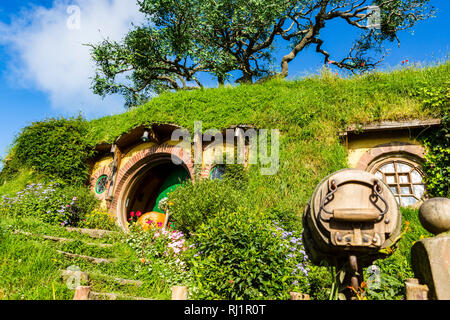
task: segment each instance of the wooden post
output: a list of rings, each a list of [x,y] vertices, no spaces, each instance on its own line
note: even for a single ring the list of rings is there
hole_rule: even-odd
[[[428,292],[429,290],[427,285],[420,285],[418,279],[413,278],[411,279],[406,279],[405,283],[406,289],[406,299],[409,300],[428,300]]]
[[[310,300],[310,296],[307,294],[300,293],[296,292],[290,292],[290,300]]]
[[[172,300],[187,300],[187,287],[185,286],[173,286],[172,289]]]
[[[122,158],[122,153],[119,147],[115,144],[114,144],[111,149],[111,153],[113,153],[114,154],[112,171],[111,175],[111,179],[107,192],[107,200],[112,201],[114,194],[116,179],[121,162]]]
[[[89,286],[78,286],[75,290],[75,294],[73,300],[89,300],[89,298],[91,287]]]

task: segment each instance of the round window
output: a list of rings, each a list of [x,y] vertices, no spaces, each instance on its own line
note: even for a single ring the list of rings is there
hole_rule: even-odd
[[[95,192],[98,194],[102,194],[106,191],[106,187],[108,182],[108,176],[106,175],[101,175],[97,181],[95,188]]]
[[[409,206],[415,204],[423,197],[425,190],[425,186],[423,180],[423,174],[418,165],[410,161],[402,159],[388,159],[376,165],[376,167],[371,172],[388,184],[391,190],[394,194],[398,202],[402,206]]]
[[[220,180],[223,179],[223,175],[225,174],[226,170],[226,169],[224,165],[217,165],[213,167],[210,173],[210,178],[211,180],[220,179]]]

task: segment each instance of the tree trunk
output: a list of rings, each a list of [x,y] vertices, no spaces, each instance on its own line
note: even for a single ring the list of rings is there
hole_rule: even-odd
[[[296,57],[298,53],[304,49],[307,45],[311,43],[314,36],[314,32],[312,27],[305,35],[303,39],[301,40],[299,44],[294,47],[291,52],[283,57],[281,63],[281,71],[280,76],[283,77],[287,77],[288,75],[288,64]]]

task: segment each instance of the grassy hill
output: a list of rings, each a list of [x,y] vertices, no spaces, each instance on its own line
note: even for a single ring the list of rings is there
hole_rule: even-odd
[[[316,184],[328,174],[347,167],[347,154],[338,134],[346,125],[356,123],[364,124],[384,120],[424,119],[449,116],[450,63],[422,68],[410,67],[386,73],[381,72],[347,78],[341,78],[325,70],[319,75],[293,81],[275,80],[258,84],[161,94],[146,104],[116,115],[83,122],[82,142],[91,150],[97,143],[106,142],[111,143],[122,134],[139,125],[157,123],[170,123],[179,125],[192,131],[195,121],[202,121],[204,131],[211,128],[222,129],[235,125],[252,125],[261,129],[279,129],[281,134],[280,141],[280,168],[276,175],[268,176],[260,175],[260,165],[251,166],[248,172],[245,189],[232,191],[242,193],[242,204],[248,211],[273,212],[286,217],[300,217],[303,209],[310,197]],[[49,235],[69,237],[61,228],[39,221],[39,214],[22,220],[21,216],[34,213],[17,211],[13,217],[0,207],[0,235],[1,239],[0,270],[7,275],[0,283],[0,299],[41,298],[70,298],[72,293],[59,281],[58,269],[70,266],[72,260],[61,257],[56,250],[61,247],[48,244],[40,247],[41,240],[12,232],[19,228]],[[108,268],[99,268],[77,261],[84,268],[96,272],[145,281],[143,289],[122,289],[130,295],[157,298],[166,298],[170,295],[169,286],[159,284],[163,280],[140,269],[135,272],[139,257],[122,242],[112,240],[113,248],[109,250],[95,250],[83,243],[62,249],[100,256],[117,256],[120,260]],[[398,287],[393,295],[383,298],[399,298],[403,279],[412,276],[408,255],[411,244],[422,236],[428,236],[417,220],[417,212],[413,210],[403,210],[404,219],[409,222],[402,227],[406,234],[400,245],[400,249],[390,258],[380,263],[381,269],[395,279],[391,281]],[[17,145],[14,145],[9,156],[15,167],[4,178],[4,184],[0,186],[0,204],[3,195],[10,197],[23,189],[28,183],[49,180],[38,168],[30,168],[25,161],[17,161]],[[313,298],[326,298],[331,279],[324,274],[324,268],[312,268],[308,290]],[[62,138],[53,141],[40,141],[59,151],[70,146]],[[99,290],[114,291],[116,284],[97,279],[92,280]],[[29,250],[37,253],[28,259],[24,253]],[[44,209],[37,205],[28,211],[39,210]],[[202,194],[191,201],[202,201]],[[300,222],[296,220],[296,228],[301,230]],[[53,288],[47,284],[36,290],[43,283],[54,284]],[[72,158],[62,159],[70,164]],[[69,193],[64,199],[73,199]],[[27,280],[27,274],[35,274]],[[75,238],[87,242],[86,238]],[[33,262],[35,257],[38,265]],[[41,142],[36,138],[35,143]]]
[[[194,121],[202,121],[204,131],[211,128],[222,129],[233,125],[246,124],[265,129],[277,129],[281,130],[280,147],[280,168],[278,174],[273,176],[261,176],[256,167],[250,181],[250,187],[254,189],[256,207],[276,207],[280,210],[294,211],[299,215],[311,195],[312,189],[322,178],[332,172],[347,167],[345,147],[339,141],[338,133],[348,124],[359,123],[363,124],[383,120],[423,119],[442,116],[444,108],[427,105],[424,101],[437,90],[441,88],[448,91],[449,85],[450,63],[423,68],[410,67],[386,73],[379,72],[343,79],[325,70],[319,75],[295,81],[275,80],[260,84],[247,85],[163,94],[146,104],[119,115],[104,117],[89,122],[89,138],[92,143],[112,142],[121,134],[141,124],[162,123],[174,123],[188,129],[192,132]]]
[[[339,77],[325,69],[318,75],[298,80],[289,81],[283,80],[274,80],[260,84],[242,85],[235,87],[215,88],[162,94],[144,105],[118,115],[104,117],[91,121],[89,135],[92,142],[113,142],[119,135],[140,124],[161,122],[177,124],[188,129],[192,129],[194,120],[203,121],[203,129],[215,128],[219,129],[238,124],[251,124],[261,128],[277,128],[290,135],[305,136],[305,131],[311,131],[319,121],[322,126],[330,125],[330,135],[350,123],[365,123],[381,120],[422,119],[436,114],[439,110],[426,110],[422,108],[423,97],[421,93],[425,89],[439,88],[449,84],[450,63],[422,68],[411,67],[386,73],[380,72],[346,78]]]

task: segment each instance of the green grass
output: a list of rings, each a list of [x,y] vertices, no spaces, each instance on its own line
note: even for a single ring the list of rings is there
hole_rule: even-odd
[[[118,294],[118,299],[124,299],[128,297],[142,297],[156,299],[170,299],[170,286],[150,273],[145,265],[141,264],[135,252],[121,240],[124,235],[119,234],[105,239],[93,239],[85,235],[67,231],[63,228],[47,224],[32,218],[15,218],[1,217],[0,222],[0,276],[0,299],[23,300],[63,300],[72,299],[74,294],[61,279],[59,270],[66,269],[71,266],[77,266],[83,271],[90,272],[90,279],[89,284],[94,292],[114,293]],[[117,258],[116,262],[109,264],[94,264],[78,258],[67,258],[58,253],[57,250],[103,258]],[[35,234],[42,234],[73,239],[73,242],[57,243],[50,240],[44,240],[39,237],[12,233],[18,229]],[[135,285],[121,285],[113,279],[119,278],[143,281],[143,285],[139,287]],[[102,248],[86,243],[112,243],[112,247]]]
[[[278,173],[272,176],[261,176],[258,165],[250,167],[247,191],[252,199],[248,206],[260,210],[275,210],[300,216],[316,185],[328,174],[347,167],[347,153],[337,134],[348,124],[387,120],[425,119],[439,116],[441,111],[424,108],[422,96],[416,94],[423,88],[448,87],[449,62],[440,65],[421,68],[412,67],[385,73],[376,73],[344,79],[327,72],[320,75],[293,81],[275,80],[260,84],[162,94],[144,105],[115,116],[109,116],[89,121],[89,139],[93,145],[102,142],[112,143],[120,135],[139,125],[157,123],[174,123],[192,131],[194,121],[202,121],[204,130],[211,128],[221,129],[240,124],[250,124],[259,128],[280,130],[280,167]],[[34,219],[0,217],[0,299],[72,299],[73,293],[60,280],[58,270],[77,264],[83,271],[95,272],[92,281],[94,291],[119,292],[128,295],[166,299],[170,298],[170,287],[139,262],[135,252],[120,241],[120,237],[98,240],[79,234],[66,232],[63,228],[46,224]],[[403,237],[396,252],[389,258],[378,263],[383,270],[401,280],[411,276],[409,252],[411,245],[423,235],[427,235],[418,222],[416,210],[403,210],[404,221],[410,221],[410,229]],[[36,178],[30,171],[22,170],[18,176],[0,187],[0,195],[12,195]],[[112,264],[95,265],[80,259],[67,259],[55,252],[62,249],[102,257],[117,257],[117,261]],[[75,243],[57,244],[37,238],[11,234],[12,229],[75,239]],[[98,274],[145,281],[142,287],[122,286]],[[86,242],[105,242],[115,244],[112,248],[102,249],[87,245]]]
[[[173,123],[188,129],[192,132],[194,121],[202,121],[203,130],[214,128],[220,129],[240,124],[254,125],[259,128],[280,130],[280,167],[278,173],[272,176],[262,176],[257,165],[250,171],[249,188],[254,194],[254,208],[266,208],[292,212],[300,216],[311,195],[313,187],[324,177],[333,172],[348,167],[346,150],[337,134],[350,123],[364,123],[382,120],[424,119],[439,116],[439,110],[430,110],[423,107],[423,98],[417,95],[418,89],[448,86],[448,75],[450,71],[450,63],[443,64],[421,68],[413,67],[387,72],[380,72],[343,79],[325,71],[318,75],[295,81],[275,80],[260,84],[246,85],[162,94],[144,105],[115,116],[109,116],[90,121],[89,138],[93,144],[103,142],[112,142],[120,135],[139,125],[155,123]]]
[[[356,122],[363,123],[378,120],[394,120],[429,117],[433,115],[421,109],[421,98],[410,96],[423,87],[435,87],[443,85],[448,79],[450,64],[448,62],[441,65],[421,68],[413,67],[387,72],[380,72],[344,79],[325,71],[319,75],[292,81],[274,80],[261,84],[246,85],[162,94],[144,105],[130,110],[119,115],[109,116],[90,121],[90,138],[93,143],[106,142],[113,142],[118,136],[139,125],[153,123],[173,123],[192,130],[194,120],[203,121],[203,129],[214,128],[224,128],[238,124],[251,124],[263,128],[277,128],[285,132],[295,130],[308,128],[318,120],[325,123],[330,122],[332,131],[341,128],[346,124]]]
[[[24,189],[29,182],[32,181],[39,180],[33,172],[29,169],[23,168],[14,178],[1,185],[0,186],[0,195],[11,196],[13,196],[18,192]]]
[[[409,208],[401,208],[402,216],[402,230],[403,234],[396,250],[390,257],[384,260],[380,260],[377,265],[381,266],[384,271],[390,274],[394,274],[400,279],[404,280],[408,278],[414,278],[414,274],[411,265],[411,248],[415,242],[421,239],[432,237],[433,235],[423,228],[418,217],[418,210]]]

